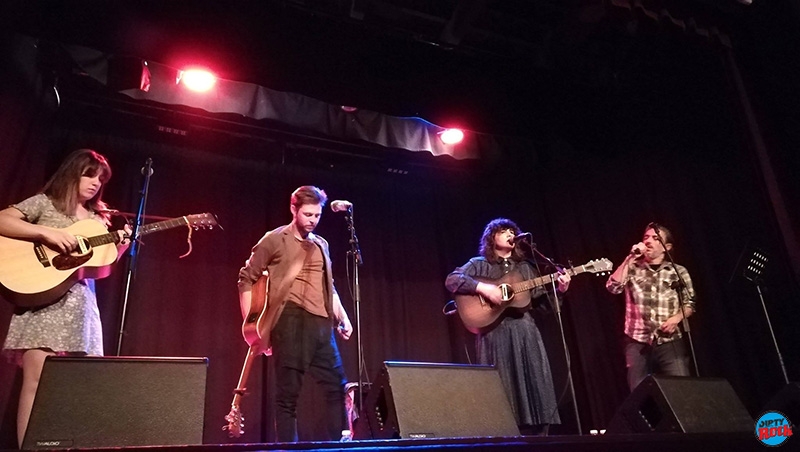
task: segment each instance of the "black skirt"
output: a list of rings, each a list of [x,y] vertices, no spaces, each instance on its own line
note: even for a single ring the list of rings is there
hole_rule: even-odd
[[[521,317],[505,317],[491,332],[478,336],[476,345],[479,363],[494,365],[499,370],[500,376],[519,426],[533,426],[547,424],[560,424],[551,371],[545,348],[540,333],[530,312],[525,312]]]

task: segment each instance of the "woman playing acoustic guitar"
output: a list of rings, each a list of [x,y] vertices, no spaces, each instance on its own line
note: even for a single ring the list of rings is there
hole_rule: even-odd
[[[44,307],[29,309],[18,309],[12,317],[2,352],[22,365],[23,377],[17,419],[18,443],[22,444],[45,358],[50,355],[103,355],[102,328],[92,279],[83,279],[78,281],[57,301]],[[101,200],[104,186],[111,176],[111,170],[105,157],[90,149],[80,149],[70,154],[47,183],[40,193],[19,203],[0,211],[0,235],[12,238],[42,243],[52,249],[66,254],[76,249],[79,240],[64,229],[80,220],[94,219],[108,227],[107,205]],[[128,248],[130,228],[116,232],[121,236],[116,248],[120,256]]]
[[[556,399],[549,363],[540,333],[529,310],[540,302],[536,301],[519,309],[507,308],[494,324],[478,333],[475,341],[479,364],[496,365],[522,434],[547,434],[550,424],[560,424]],[[513,221],[503,218],[496,218],[486,225],[480,243],[479,256],[473,258],[447,276],[445,285],[452,294],[476,294],[488,304],[504,306],[501,288],[495,282],[509,276],[518,276],[520,280],[530,280],[540,275],[514,241],[521,231]],[[556,277],[558,292],[564,292],[569,288],[570,274],[565,272]],[[536,299],[545,294],[545,287],[539,287],[527,293],[516,296]]]

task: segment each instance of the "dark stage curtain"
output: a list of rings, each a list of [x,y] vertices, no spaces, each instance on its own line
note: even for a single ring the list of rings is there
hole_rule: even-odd
[[[620,84],[600,91],[594,87],[570,87],[576,105],[566,105],[559,125],[539,140],[539,148],[524,155],[507,155],[474,172],[442,166],[438,171],[400,174],[364,162],[364,155],[335,159],[325,151],[296,152],[285,143],[255,139],[200,141],[191,138],[136,135],[136,117],[125,118],[131,126],[121,132],[97,126],[96,118],[67,103],[56,110],[45,83],[1,91],[0,130],[2,141],[0,204],[7,205],[33,194],[68,151],[90,146],[108,156],[115,172],[105,196],[116,209],[136,211],[145,158],[155,162],[146,212],[165,217],[214,212],[225,230],[193,231],[193,252],[185,259],[187,230],[178,228],[145,236],[128,306],[122,355],[163,356],[205,356],[210,358],[205,424],[206,443],[232,442],[221,429],[247,348],[241,338],[236,286],[237,272],[262,233],[290,221],[288,195],[300,184],[324,187],[331,199],[347,199],[355,204],[355,220],[365,263],[361,269],[362,333],[367,374],[374,380],[384,360],[467,363],[474,356],[472,339],[455,318],[442,315],[441,308],[451,298],[442,285],[446,274],[476,253],[483,226],[494,217],[507,216],[532,233],[539,249],[557,261],[577,265],[603,256],[619,263],[650,220],[671,228],[677,240],[674,257],[691,271],[698,296],[698,312],[691,320],[700,376],[727,378],[753,415],[781,385],[780,372],[755,288],[732,274],[745,244],[754,243],[771,252],[773,265],[766,279],[768,308],[791,375],[797,375],[798,334],[791,321],[798,313],[796,291],[757,166],[753,162],[732,92],[721,63],[710,51],[678,57],[680,64],[666,65],[652,58],[622,74]],[[620,345],[624,309],[622,299],[604,291],[605,277],[577,276],[563,303],[563,319],[583,430],[604,428],[627,394]],[[258,359],[243,406],[248,430],[239,442],[270,441],[273,437],[267,359]],[[350,316],[354,315],[345,262],[349,236],[343,217],[327,210],[317,231],[330,241],[337,285]],[[98,283],[107,354],[114,354],[118,338],[125,260],[111,277]],[[4,446],[12,448],[19,375],[12,363],[2,363],[0,393]],[[566,363],[555,315],[540,313],[538,317],[553,368],[557,395],[566,385]],[[556,434],[577,432],[569,392],[560,400],[563,425],[550,431]],[[312,386],[299,407],[311,419],[303,422],[304,438],[318,429]],[[349,378],[358,379],[354,338],[340,345]],[[0,335],[4,335],[12,309],[0,304]],[[19,76],[17,88],[30,78]]]

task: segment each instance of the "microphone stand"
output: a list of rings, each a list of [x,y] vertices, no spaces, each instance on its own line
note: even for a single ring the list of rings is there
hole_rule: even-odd
[[[360,412],[363,408],[363,385],[364,361],[361,330],[361,322],[360,305],[361,301],[359,275],[359,268],[363,263],[361,252],[354,224],[353,206],[351,204],[345,212],[345,217],[350,235],[350,249],[347,254],[352,258],[354,268],[352,285],[355,308],[356,331],[358,364],[358,409]]]
[[[130,255],[127,265],[124,289],[118,341],[116,352],[116,356],[120,356],[121,352],[125,328],[127,308],[132,280],[133,280],[138,256],[139,242],[138,233],[145,217],[145,210],[149,188],[150,177],[153,173],[152,164],[152,158],[147,158],[144,167],[140,170],[144,178],[143,187],[140,193],[140,197],[139,208],[137,212],[131,236],[132,237],[129,249]]]
[[[697,364],[689,322],[684,312],[684,308],[687,304],[684,297],[687,285],[682,276],[678,271],[675,263],[660,234],[660,229],[657,223],[650,223],[648,226],[654,230],[657,239],[664,249],[667,258],[678,277],[679,282],[677,287],[673,289],[676,290],[678,296],[680,315],[681,315],[683,328],[686,333],[690,348],[690,352],[696,375],[698,377],[700,376]]]
[[[572,374],[571,360],[565,336],[564,327],[561,313],[561,309],[558,298],[558,293],[556,283],[556,278],[552,278],[550,283],[553,289],[553,294],[555,299],[552,304],[556,315],[558,325],[567,366],[567,373],[568,385],[572,398],[574,412],[577,426],[578,434],[582,436],[582,429]],[[533,257],[535,262],[535,255],[539,256],[547,262],[560,273],[563,269],[563,266],[559,266],[548,257],[539,251],[535,243],[530,243],[522,241],[527,244],[534,254]],[[538,271],[538,262],[536,265]]]

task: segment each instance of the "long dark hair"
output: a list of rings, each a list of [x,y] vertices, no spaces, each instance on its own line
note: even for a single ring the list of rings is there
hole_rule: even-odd
[[[110,179],[112,172],[107,160],[105,157],[93,150],[87,149],[79,149],[69,154],[43,188],[41,192],[48,196],[57,210],[62,213],[69,216],[74,215],[78,205],[78,195],[81,176],[93,177],[99,174],[102,185],[95,195],[84,206],[106,219],[107,215],[102,212],[108,208],[102,197],[106,182]]]
[[[483,234],[480,240],[479,250],[479,254],[492,263],[496,263],[500,260],[497,255],[494,244],[494,237],[497,232],[507,229],[513,230],[515,235],[520,234],[521,231],[514,221],[504,218],[496,218],[488,223],[484,229]],[[513,249],[511,258],[516,261],[521,261],[526,258],[518,246]]]

